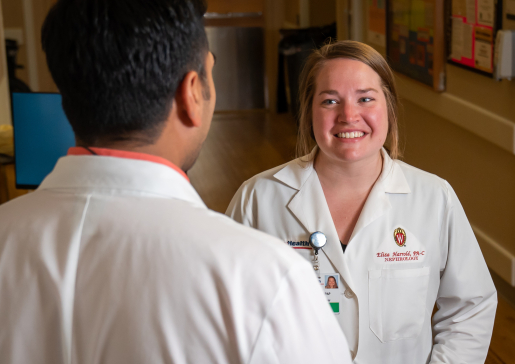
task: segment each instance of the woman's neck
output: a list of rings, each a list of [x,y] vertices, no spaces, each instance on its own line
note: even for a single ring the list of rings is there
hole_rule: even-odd
[[[362,160],[353,162],[342,161],[330,158],[320,150],[315,159],[314,165],[321,183],[326,186],[332,186],[341,189],[341,185],[345,185],[345,191],[356,191],[369,192],[379,177],[382,170],[383,158],[381,152],[378,152],[376,156]]]

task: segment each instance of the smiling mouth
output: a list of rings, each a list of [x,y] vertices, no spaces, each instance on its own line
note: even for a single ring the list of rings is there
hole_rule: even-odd
[[[341,138],[348,139],[359,138],[365,135],[365,133],[363,132],[348,132],[344,133],[339,133],[335,134],[336,137]]]

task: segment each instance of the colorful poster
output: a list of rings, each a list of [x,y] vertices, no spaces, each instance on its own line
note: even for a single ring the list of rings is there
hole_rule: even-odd
[[[435,4],[436,0],[395,0],[390,2],[391,19],[389,33],[388,55],[391,60],[392,66],[395,70],[418,80],[430,86],[434,86],[434,52],[435,46],[434,42],[435,36]]]

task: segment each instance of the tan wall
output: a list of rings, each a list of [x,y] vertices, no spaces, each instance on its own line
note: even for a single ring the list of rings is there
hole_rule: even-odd
[[[255,0],[251,1],[243,0],[207,0],[208,12],[224,13],[235,12],[243,13],[248,12],[263,12],[265,0]]]
[[[4,15],[4,21],[3,28],[11,28],[24,29],[24,25],[23,4],[21,0],[2,0],[2,12]],[[29,79],[27,67],[28,65],[27,58],[27,54],[26,43],[20,46],[17,57],[17,63],[24,66],[25,68],[17,70],[16,74],[18,78],[28,84],[29,83]]]
[[[458,195],[472,224],[477,227],[510,252],[515,255],[515,179],[515,155],[510,153],[448,121],[431,113],[428,109],[417,106],[409,102],[404,102],[404,127],[406,138],[405,161],[422,169],[436,174],[449,181]]]
[[[284,3],[285,11],[285,22],[291,27],[299,26],[300,24],[300,1],[298,0],[285,0]]]
[[[497,82],[490,78],[447,64],[447,91],[440,94],[404,76],[396,75],[403,108],[401,120],[405,146],[405,162],[435,174],[449,181],[457,193],[469,218],[490,268],[511,284],[515,285],[515,204],[515,81]],[[506,28],[512,28],[513,24],[505,22]],[[366,25],[364,21],[364,38],[366,39]],[[366,15],[366,3],[363,9]],[[377,49],[383,53],[385,49]]]
[[[330,24],[336,22],[336,0],[326,0],[320,1],[310,0],[310,13],[309,17],[310,21],[310,26],[322,26]]]
[[[45,19],[50,9],[57,0],[32,0],[34,23],[34,28],[36,43],[36,52],[38,73],[39,87],[39,92],[59,92],[52,78],[47,66],[45,54],[42,49],[41,38],[41,29]]]
[[[8,87],[8,80],[5,50],[2,13],[2,9],[0,6],[0,125],[5,124],[11,124],[11,120],[10,103]]]
[[[404,110],[402,119],[405,132],[405,161],[420,168],[436,174],[449,181],[457,193],[473,226],[488,264],[494,271],[511,284],[515,285],[515,224],[515,165],[514,142],[515,120],[515,82],[506,81],[498,82],[488,78],[447,64],[447,91],[441,95],[429,90],[432,94],[425,95],[419,92],[419,86],[402,76],[398,76]],[[460,108],[461,120],[456,119],[455,108]],[[453,102],[439,102],[444,100]]]
[[[56,0],[29,0],[25,1],[19,0],[2,0],[2,9],[5,21],[3,26],[6,28],[23,29],[24,43],[20,47],[17,58],[17,63],[23,65],[24,69],[17,70],[17,77],[33,88],[33,91],[50,92],[57,92],[57,88],[54,83],[47,68],[45,57],[41,45],[41,28],[47,13]],[[30,68],[32,59],[28,59],[33,55],[35,57],[34,70],[37,87],[34,87],[34,83],[31,83]],[[26,17],[28,13],[32,18],[32,22],[27,22]],[[29,5],[29,10],[24,6]]]

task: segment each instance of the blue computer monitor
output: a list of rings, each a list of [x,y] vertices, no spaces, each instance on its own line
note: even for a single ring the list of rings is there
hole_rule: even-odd
[[[12,93],[12,104],[14,139],[15,155],[16,188],[31,189],[37,188],[44,178],[51,172],[59,158],[66,155],[68,148],[75,145],[74,134],[62,108],[61,101],[61,95],[56,93]]]

